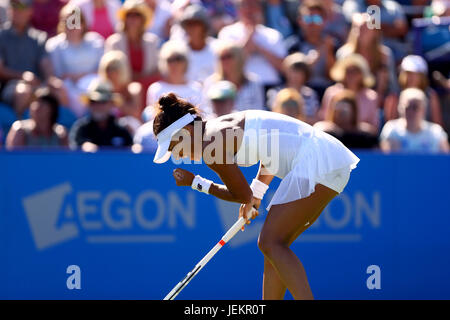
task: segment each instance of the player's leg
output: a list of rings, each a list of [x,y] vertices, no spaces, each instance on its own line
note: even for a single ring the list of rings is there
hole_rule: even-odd
[[[272,206],[268,214],[260,235],[258,242],[259,247],[264,254],[266,261],[271,262],[272,268],[265,262],[265,268],[263,297],[269,299],[279,298],[281,294],[282,288],[275,277],[276,274],[281,281],[289,290],[295,299],[313,299],[312,295],[303,266],[299,259],[289,247],[290,245],[298,236],[302,232],[317,219],[323,209],[338,193],[331,189],[320,184],[318,184],[314,193],[308,197],[287,203]]]

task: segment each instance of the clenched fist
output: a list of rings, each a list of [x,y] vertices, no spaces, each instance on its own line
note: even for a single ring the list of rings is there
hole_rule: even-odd
[[[186,170],[179,168],[178,168],[173,171],[173,175],[175,179],[177,187],[178,186],[191,186],[194,178],[195,177],[194,174]]]

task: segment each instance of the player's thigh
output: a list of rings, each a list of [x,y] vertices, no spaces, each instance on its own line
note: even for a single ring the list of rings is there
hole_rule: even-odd
[[[338,193],[331,189],[320,184],[317,184],[315,191],[309,197],[282,204],[272,205],[269,211],[260,235],[260,241],[277,241],[285,244],[289,244],[300,234],[299,231],[306,230],[305,225],[308,221],[311,225],[324,208]]]

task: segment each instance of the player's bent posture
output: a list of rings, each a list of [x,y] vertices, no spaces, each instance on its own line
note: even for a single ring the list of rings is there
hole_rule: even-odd
[[[313,223],[331,200],[342,191],[348,182],[351,171],[360,160],[338,140],[294,118],[268,111],[250,110],[230,114],[206,121],[202,120],[196,107],[171,93],[159,98],[158,112],[154,120],[153,129],[158,141],[158,147],[154,160],[157,164],[169,160],[171,153],[176,159],[185,158],[197,161],[203,160],[221,179],[224,185],[218,184],[179,168],[174,170],[173,174],[178,186],[191,186],[195,189],[212,195],[224,200],[241,203],[239,215],[246,217],[252,207],[259,208],[262,198],[274,176],[282,179],[268,207],[268,213],[258,240],[258,245],[264,256],[263,299],[283,299],[287,288],[295,299],[314,299],[302,264],[290,247],[293,241]],[[250,166],[260,162],[258,174],[249,186],[239,166]],[[254,211],[251,218],[255,218],[258,212]],[[191,138],[187,144],[185,137]]]

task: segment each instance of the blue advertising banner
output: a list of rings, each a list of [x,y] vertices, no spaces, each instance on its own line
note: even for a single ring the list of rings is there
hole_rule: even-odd
[[[176,187],[172,174],[175,164],[154,165],[152,155],[111,152],[92,154],[57,152],[12,152],[0,154],[0,293],[0,299],[162,299],[216,243],[237,218],[239,205],[225,202],[185,187]],[[344,192],[332,201],[319,218],[292,246],[305,267],[315,299],[450,299],[450,203],[449,198],[450,156],[404,155],[385,155],[373,153],[357,153],[361,160]],[[262,287],[263,257],[256,244],[266,212],[261,209],[260,216],[221,250],[180,294],[177,299],[260,299]],[[204,165],[181,165],[186,169],[218,182],[219,178]],[[249,182],[255,176],[258,166],[242,169]],[[274,179],[264,203],[266,207],[280,180]]]

